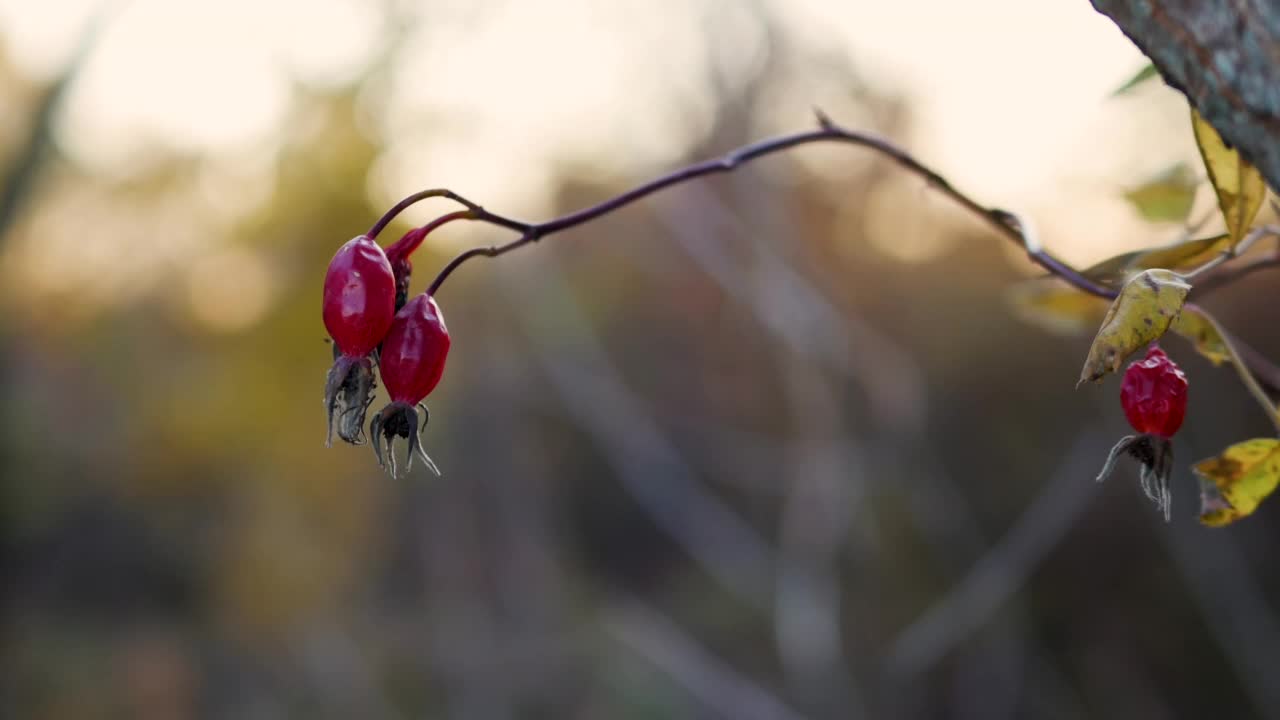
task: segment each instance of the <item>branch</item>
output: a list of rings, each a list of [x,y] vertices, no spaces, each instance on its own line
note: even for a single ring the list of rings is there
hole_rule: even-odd
[[[926,671],[989,621],[1023,587],[1034,570],[1072,528],[1095,494],[1097,484],[1079,482],[1080,477],[1089,475],[1093,459],[1103,446],[1101,437],[1086,430],[1076,438],[1066,456],[1056,464],[1057,469],[1040,492],[998,542],[973,565],[967,575],[898,634],[888,651],[887,664],[893,674],[911,678]]]
[[[803,720],[803,716],[769,691],[732,667],[678,627],[669,617],[636,599],[624,599],[604,613],[601,622],[606,633],[660,669],[691,695],[719,716],[744,720]]]
[[[1183,307],[1183,310],[1197,313],[1209,324],[1218,335],[1231,360],[1231,364],[1246,388],[1263,409],[1272,423],[1280,431],[1280,414],[1255,376],[1258,370],[1249,366],[1249,359],[1244,357],[1236,342],[1208,311],[1196,306]]]
[[[410,206],[420,201],[435,197],[442,197],[456,201],[473,210],[479,208],[475,204],[445,188],[434,188],[421,191],[410,195],[403,199],[381,216],[378,221],[374,224],[366,235],[371,239],[376,239],[378,235],[393,219]]]
[[[1244,254],[1257,242],[1267,237],[1280,237],[1280,227],[1267,225],[1254,228],[1242,239],[1206,262],[1190,271],[1181,273],[1185,280],[1190,281],[1201,275],[1205,275],[1223,264]]]
[[[882,137],[839,127],[823,113],[817,110],[818,129],[785,135],[743,146],[720,157],[700,162],[657,178],[600,203],[542,223],[532,223],[499,215],[448,189],[438,188],[421,191],[401,200],[374,224],[367,236],[374,238],[400,213],[420,200],[441,196],[462,204],[468,210],[449,213],[433,221],[415,236],[418,243],[431,230],[458,219],[482,222],[520,233],[518,238],[507,243],[465,250],[444,266],[429,286],[426,294],[435,295],[456,269],[473,258],[501,256],[556,233],[581,225],[635,202],[663,189],[705,176],[729,173],[752,161],[791,148],[819,142],[841,142],[866,148],[881,154],[927,182],[931,186],[1026,251],[1030,259],[1055,276],[1087,294],[1114,300],[1119,290],[1090,278],[1042,248],[1028,220],[1002,209],[985,207],[953,186],[946,178]],[[1238,250],[1215,260],[1198,270],[1206,273],[1206,280],[1197,289],[1202,293],[1218,288],[1251,271],[1280,262],[1280,256],[1264,258],[1243,266],[1218,269],[1218,265],[1238,254]],[[1239,349],[1247,367],[1273,392],[1280,392],[1280,369],[1246,346]],[[415,246],[398,248],[399,254],[407,258]]]
[[[1196,283],[1193,288],[1197,295],[1203,295],[1232,284],[1244,277],[1256,271],[1280,265],[1280,251],[1274,251],[1269,254],[1238,265],[1227,266],[1208,274],[1203,281]]]
[[[1273,226],[1261,226],[1253,230],[1239,243],[1185,276],[1190,279],[1203,273],[1204,280],[1195,282],[1192,292],[1199,297],[1231,284],[1253,272],[1280,264],[1280,247],[1247,263],[1232,265],[1223,264],[1247,251],[1253,244],[1264,238],[1280,236],[1280,228]],[[1203,308],[1196,308],[1218,332],[1232,357],[1233,363],[1246,387],[1267,411],[1273,422],[1277,422],[1278,417],[1266,391],[1280,394],[1280,369],[1263,355],[1232,336]]]
[[[1270,392],[1280,394],[1280,369],[1260,352],[1228,333],[1223,335],[1225,343],[1230,343],[1245,365],[1261,385]]]
[[[448,190],[439,189],[424,191],[405,198],[381,218],[369,233],[372,238],[399,213],[417,201],[430,197],[446,197],[465,205],[471,213],[465,219],[491,224],[519,233],[521,237],[505,244],[467,250],[448,263],[429,286],[428,293],[434,295],[450,275],[465,262],[477,257],[498,257],[551,235],[580,225],[624,207],[660,190],[705,176],[729,173],[754,160],[795,147],[820,142],[842,142],[873,150],[923,179],[938,191],[1025,250],[1031,259],[1054,275],[1083,291],[1100,297],[1115,298],[1116,290],[1086,277],[1066,263],[1040,247],[1026,222],[1009,212],[984,206],[956,188],[942,176],[888,141],[870,134],[845,129],[835,124],[824,114],[817,112],[818,128],[765,140],[736,149],[721,157],[700,162],[652,180],[596,205],[541,223],[531,223],[498,215]]]

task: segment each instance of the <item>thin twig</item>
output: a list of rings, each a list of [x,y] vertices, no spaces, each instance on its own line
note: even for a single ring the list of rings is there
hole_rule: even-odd
[[[1274,393],[1280,393],[1280,369],[1261,353],[1237,338],[1226,333],[1224,337],[1228,340],[1261,385]]]
[[[421,191],[405,198],[382,216],[368,234],[373,238],[401,212],[416,202],[433,197],[444,197],[463,204],[470,212],[449,215],[449,220],[466,219],[493,225],[519,233],[519,238],[504,244],[469,249],[456,256],[441,269],[428,288],[428,295],[435,295],[448,277],[463,264],[476,257],[498,257],[558,232],[572,228],[624,207],[660,190],[705,176],[728,173],[753,160],[798,146],[819,142],[842,142],[867,148],[887,157],[908,171],[919,176],[938,191],[1024,249],[1030,258],[1053,275],[1088,294],[1109,299],[1118,297],[1118,289],[1088,277],[1041,247],[1027,220],[1005,210],[985,207],[956,188],[941,175],[885,139],[840,127],[819,110],[817,114],[818,129],[771,138],[741,147],[717,158],[697,163],[652,180],[593,206],[541,223],[530,223],[499,215],[449,190],[440,188]],[[1267,235],[1280,234],[1280,228],[1268,227],[1256,229],[1229,251],[1191,272],[1189,277],[1211,271],[1225,261],[1242,253],[1254,242]],[[1266,376],[1280,376],[1280,370],[1256,354],[1245,358],[1248,365],[1238,365],[1244,373],[1250,370]],[[1210,274],[1210,288],[1218,286]],[[1280,390],[1280,385],[1267,384]]]
[[[370,239],[376,239],[377,235],[398,215],[410,206],[428,198],[441,197],[453,200],[473,211],[481,211],[480,206],[446,188],[434,188],[417,192],[404,198],[380,217],[367,234]]]
[[[606,633],[665,673],[674,681],[718,716],[743,720],[803,720],[803,716],[766,688],[732,667],[696,641],[667,616],[636,598],[621,599],[614,607],[603,614],[601,624]]]
[[[1183,312],[1191,312],[1197,314],[1210,325],[1219,336],[1241,381],[1259,404],[1264,409],[1273,425],[1280,429],[1280,414],[1277,409],[1250,370],[1230,336],[1211,314],[1199,306],[1189,305],[1183,307]]]
[[[1270,254],[1254,259],[1250,262],[1223,268],[1208,275],[1194,286],[1193,291],[1198,295],[1206,294],[1231,284],[1256,271],[1280,265],[1280,251],[1274,251]]]
[[[965,578],[899,634],[889,651],[887,665],[890,673],[909,678],[916,677],[953,649],[989,620],[1023,585],[1045,555],[1061,541],[1095,493],[1096,484],[1078,482],[1101,443],[1096,433],[1086,431],[1079,435],[1051,478],[1000,540],[975,563]]]
[[[1226,261],[1244,254],[1259,240],[1269,237],[1280,237],[1280,226],[1262,226],[1252,230],[1238,244],[1183,276],[1190,279],[1203,274],[1204,278],[1195,284],[1192,291],[1197,298],[1233,283],[1253,272],[1280,264],[1280,247],[1269,254],[1240,265],[1224,266]],[[1234,339],[1203,309],[1188,305],[1205,316],[1222,337],[1224,345],[1233,356],[1233,364],[1248,389],[1268,411],[1274,423],[1280,423],[1275,410],[1262,386],[1274,392],[1280,392],[1280,368],[1260,353]]]
[[[1032,260],[1053,274],[1085,292],[1101,297],[1114,298],[1117,290],[1088,278],[1052,254],[1040,248],[1024,222],[1006,211],[985,207],[956,188],[942,176],[888,141],[870,134],[841,128],[818,111],[819,128],[764,140],[738,148],[721,157],[700,162],[652,180],[593,206],[541,223],[529,223],[494,214],[448,190],[428,190],[405,198],[380,219],[369,234],[371,238],[400,212],[419,200],[429,197],[448,197],[465,205],[475,214],[471,219],[505,228],[521,234],[518,239],[505,244],[467,250],[448,263],[431,283],[427,293],[434,294],[457,268],[472,258],[500,256],[548,236],[580,225],[626,206],[660,190],[705,176],[728,173],[753,160],[795,147],[820,142],[842,142],[867,148],[885,156],[915,175],[1024,249]]]
[[[1280,228],[1272,226],[1262,226],[1252,230],[1240,241],[1198,267],[1181,274],[1185,279],[1191,280],[1210,271],[1228,261],[1244,254],[1259,240],[1280,234]]]
[[[443,225],[459,220],[467,220],[474,219],[476,215],[476,210],[468,209],[450,212],[436,218],[425,225],[407,234],[399,240],[386,248],[387,257],[394,262],[399,259],[405,259],[417,250],[422,241],[432,232]]]

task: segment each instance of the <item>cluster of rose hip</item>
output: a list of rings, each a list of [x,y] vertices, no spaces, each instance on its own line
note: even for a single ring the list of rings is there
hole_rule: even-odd
[[[341,247],[331,262],[324,282],[323,321],[334,342],[335,363],[328,374],[324,400],[328,415],[328,443],[336,431],[342,440],[357,445],[365,443],[364,419],[376,386],[375,364],[392,402],[373,417],[368,430],[380,465],[396,475],[392,443],[396,436],[408,439],[407,470],[416,454],[438,475],[438,470],[423,448],[419,434],[429,418],[423,401],[441,379],[451,341],[433,293],[453,270],[471,257],[495,257],[609,213],[664,188],[711,174],[730,172],[752,160],[805,143],[836,141],[865,146],[887,155],[969,209],[976,211],[1008,236],[1027,246],[1031,256],[1052,273],[1064,276],[1066,266],[1041,250],[1032,250],[1024,232],[997,210],[985,210],[909,155],[878,138],[840,128],[819,111],[817,129],[777,137],[737,148],[720,158],[696,163],[649,181],[598,204],[543,223],[525,223],[490,213],[446,189],[429,189],[410,195],[384,214],[367,235],[358,236]],[[1126,454],[1140,461],[1142,489],[1169,515],[1168,479],[1172,468],[1171,438],[1181,426],[1186,410],[1187,379],[1180,369],[1153,343],[1145,359],[1129,366],[1122,382],[1121,401],[1127,417],[1138,434],[1121,439],[1113,448],[1098,479],[1108,476],[1119,457]],[[409,301],[410,256],[433,229],[453,220],[478,220],[521,234],[518,239],[499,246],[468,250],[449,262],[425,293]],[[447,197],[467,207],[411,230],[384,250],[374,241],[380,230],[407,206],[430,197]],[[1106,289],[1071,271],[1082,290],[1108,296]]]
[[[1171,501],[1168,482],[1173,467],[1171,438],[1183,424],[1186,410],[1188,381],[1184,373],[1154,342],[1148,350],[1145,359],[1131,363],[1123,377],[1120,396],[1122,406],[1130,425],[1140,434],[1123,438],[1114,446],[1098,479],[1102,480],[1111,472],[1118,457],[1126,453],[1141,463],[1140,481],[1145,494],[1158,505],[1169,520]]]
[[[328,415],[328,444],[336,430],[342,440],[357,445],[365,443],[364,418],[374,396],[376,366],[392,402],[374,416],[368,428],[379,464],[394,475],[398,472],[391,444],[396,436],[408,438],[407,471],[417,453],[434,473],[440,473],[422,446],[420,432],[429,418],[423,400],[440,382],[451,340],[439,308],[427,292],[408,300],[408,285],[412,268],[409,258],[429,230],[418,227],[384,250],[370,236],[361,235],[344,244],[333,257],[325,277],[323,295],[323,321],[334,344],[335,362],[328,374],[324,400]]]

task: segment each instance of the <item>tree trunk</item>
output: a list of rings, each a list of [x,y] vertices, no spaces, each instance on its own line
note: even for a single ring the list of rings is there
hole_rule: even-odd
[[[1180,90],[1221,135],[1259,169],[1272,188],[1280,188],[1280,3],[1275,0],[1091,0],[1096,9],[1110,18],[1153,62],[1167,83]]]

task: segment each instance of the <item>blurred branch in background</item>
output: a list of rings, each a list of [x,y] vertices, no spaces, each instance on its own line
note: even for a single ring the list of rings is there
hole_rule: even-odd
[[[1197,604],[1203,621],[1210,631],[1223,657],[1231,666],[1254,711],[1261,717],[1280,718],[1280,685],[1274,682],[1273,670],[1280,661],[1280,619],[1273,603],[1269,603],[1259,580],[1251,569],[1239,540],[1231,535],[1215,532],[1194,534],[1158,532],[1184,583]]]
[[[1096,490],[1096,484],[1081,482],[1090,472],[1105,444],[1097,434],[1088,433],[1080,437],[1049,479],[1041,492],[996,545],[989,549],[961,582],[940,599],[920,618],[900,633],[889,654],[887,664],[889,673],[909,678],[921,673],[994,615],[1022,586],[1040,561],[1072,528]]]
[[[773,353],[782,385],[783,418],[790,441],[783,446],[784,495],[778,518],[778,566],[774,604],[774,636],[787,687],[817,717],[867,717],[868,710],[861,686],[845,656],[841,555],[852,519],[863,506],[867,483],[858,440],[852,431],[848,410],[832,391],[846,382],[860,383],[875,414],[895,427],[923,416],[920,384],[906,353],[862,320],[856,311],[837,312],[819,284],[805,281],[796,263],[801,256],[786,244],[789,230],[801,224],[792,204],[751,202],[764,188],[756,177],[736,177],[730,186],[729,205],[742,208],[735,216],[718,203],[713,203],[726,227],[722,237],[748,242],[750,263],[737,277],[748,278],[734,294],[755,314],[759,324],[792,341],[779,343]],[[875,368],[884,370],[884,393],[872,389],[872,383],[858,381]],[[698,243],[689,233],[672,232],[688,246]],[[836,366],[824,372],[824,359]]]
[[[657,219],[691,261],[760,321],[790,352],[859,385],[877,418],[898,428],[919,427],[926,411],[921,370],[908,351],[862,318],[830,302],[810,280],[779,260],[795,222],[747,223],[714,194],[699,184],[691,184],[685,191],[663,203]],[[734,209],[745,214],[758,205],[747,191],[734,193]],[[755,263],[733,261],[733,248],[741,244],[736,253],[748,252]],[[770,218],[783,210],[760,210]]]
[[[74,52],[59,75],[42,93],[32,110],[26,137],[16,143],[17,153],[10,159],[0,182],[0,246],[5,239],[36,183],[41,165],[53,148],[51,141],[52,129],[61,101],[92,51],[95,43],[114,14],[120,11],[127,2],[107,0],[98,9],[86,24]]]
[[[597,444],[620,482],[654,521],[700,563],[703,570],[746,603],[760,607],[770,593],[776,557],[768,542],[705,488],[673,442],[628,389],[591,330],[577,299],[569,292],[559,270],[544,264],[535,275],[527,265],[521,272],[511,273],[504,284],[513,306],[530,308],[523,321],[536,361],[556,389],[566,409]],[[535,289],[548,306],[535,302]],[[561,338],[569,342],[552,345],[550,338]]]
[[[989,544],[972,496],[959,472],[945,463],[934,440],[921,433],[904,437],[881,436],[874,472],[886,475],[900,469],[904,457],[912,457],[913,485],[908,489],[912,522],[936,566],[949,569],[969,565],[968,575],[956,579],[946,570],[947,590],[908,624],[889,637],[875,672],[884,682],[885,701],[903,712],[913,711],[921,699],[906,690],[944,671],[943,660],[950,655],[953,672],[950,701],[959,716],[970,718],[1013,717],[1021,707],[1081,710],[1083,704],[1067,673],[1034,624],[1034,608],[1017,594],[1044,553],[1011,570],[1005,564],[1019,561],[1022,540],[1057,541],[1047,526],[1048,535],[1033,523],[1058,510],[1053,503],[1074,492],[1077,500],[1092,496],[1092,489],[1080,485],[1074,472],[1085,459],[1085,436],[1066,451],[1065,459],[1077,462],[1075,466],[1040,461],[1045,468],[1058,468],[1037,497],[1000,542]],[[1048,523],[1064,533],[1081,508],[1067,504],[1067,517]],[[924,657],[903,658],[904,640],[915,645],[911,650]],[[975,597],[987,592],[1003,593],[1003,597]],[[978,582],[979,571],[994,582]],[[878,544],[871,550],[883,553],[887,548]],[[1008,574],[1022,572],[1016,580]]]
[[[725,720],[803,720],[804,716],[789,707],[778,697],[733,669],[722,659],[699,645],[694,638],[683,631],[671,619],[637,598],[623,598],[616,600],[602,611],[601,623],[607,633],[629,650],[638,654],[663,671],[668,677]]]
[[[773,464],[785,469],[779,532],[779,558],[773,610],[775,639],[790,689],[823,716],[838,712],[854,718],[865,714],[859,691],[842,654],[841,587],[837,554],[865,486],[865,481],[850,471],[858,466],[856,447],[830,390],[838,383],[824,374],[830,372],[851,383],[874,377],[868,370],[880,368],[882,384],[862,383],[876,414],[894,424],[920,416],[919,387],[906,354],[850,313],[841,313],[784,261],[780,249],[786,247],[787,229],[798,225],[783,205],[753,203],[749,198],[762,191],[757,180],[742,178],[731,184],[731,205],[747,218],[733,214],[715,195],[698,184],[654,214],[691,259],[778,340],[774,359],[781,371],[788,404],[785,419],[794,441],[779,449]],[[745,260],[734,267],[727,252],[734,247]]]
[[[373,671],[375,666],[367,652],[361,648],[352,631],[341,626],[334,617],[307,623],[294,644],[293,659],[316,700],[316,706],[324,708],[326,713],[334,713],[348,717],[374,717],[389,720],[401,720],[404,716],[385,693]]]

